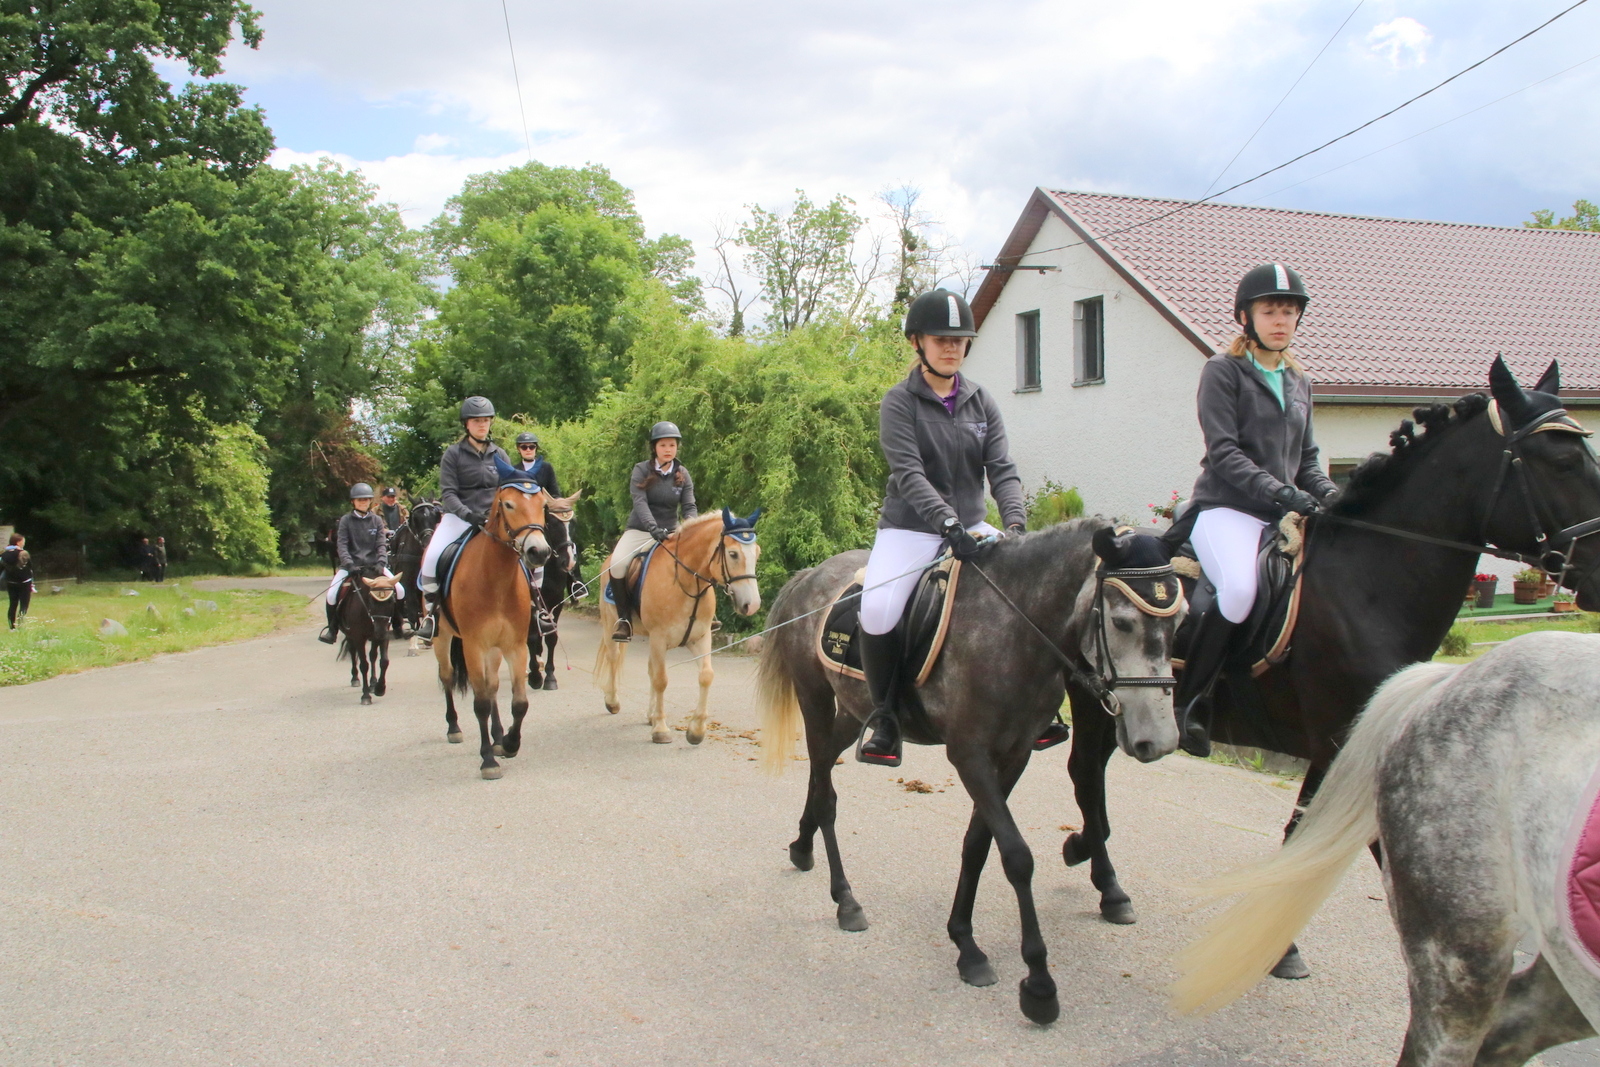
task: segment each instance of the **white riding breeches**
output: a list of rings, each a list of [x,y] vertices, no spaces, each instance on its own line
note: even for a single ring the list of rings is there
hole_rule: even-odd
[[[1234,623],[1242,623],[1248,618],[1256,597],[1258,549],[1262,530],[1267,524],[1264,520],[1232,509],[1218,507],[1204,510],[1197,519],[1190,539],[1204,573],[1216,590],[1217,606],[1226,619]]]
[[[441,517],[424,552],[419,571],[418,582],[424,592],[431,594],[438,592],[437,568],[440,556],[446,547],[471,528],[470,524],[454,514],[445,513]]]
[[[326,593],[326,603],[331,606],[336,605],[338,592],[342,583],[348,576],[348,571],[341,569],[336,572]],[[403,599],[405,595],[403,583],[397,582],[395,586],[395,594],[397,598]],[[384,576],[393,577],[392,571],[385,567]]]
[[[625,529],[616,544],[611,555],[609,572],[612,578],[620,580],[626,577],[627,569],[633,558],[649,549],[655,542],[650,532],[633,529]]]
[[[879,529],[865,569],[864,588],[860,603],[860,621],[863,631],[874,635],[888,633],[897,625],[922,573],[921,569],[940,555],[945,543],[940,535],[921,531],[897,529]],[[968,528],[975,537],[996,536],[1000,532],[985,521]]]

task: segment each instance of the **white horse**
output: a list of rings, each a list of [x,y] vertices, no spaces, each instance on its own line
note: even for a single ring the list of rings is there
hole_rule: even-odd
[[[1410,1019],[1399,1064],[1432,1067],[1518,1065],[1554,1045],[1594,1036],[1600,1021],[1600,958],[1578,941],[1569,889],[1574,855],[1600,791],[1600,637],[1547,631],[1512,639],[1467,666],[1423,664],[1398,672],[1375,694],[1297,830],[1274,857],[1223,876],[1204,887],[1209,895],[1246,894],[1181,955],[1173,1005],[1184,1012],[1216,1010],[1250,989],[1270,968],[1339,882],[1352,859],[1374,841],[1380,842],[1390,911],[1399,932],[1409,976]],[[1539,954],[1532,966],[1513,975],[1514,951],[1524,936],[1532,936]],[[1588,828],[1588,851],[1600,833],[1599,822]]]

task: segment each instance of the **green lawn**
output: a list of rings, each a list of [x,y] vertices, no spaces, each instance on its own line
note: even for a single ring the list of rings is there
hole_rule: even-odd
[[[1452,635],[1459,634],[1464,637],[1469,647],[1467,655],[1447,655],[1442,653],[1434,657],[1436,662],[1465,663],[1494,647],[1490,642],[1502,642],[1523,634],[1547,630],[1587,633],[1600,632],[1600,614],[1590,615],[1580,612],[1566,618],[1545,618],[1526,621],[1487,622],[1459,621],[1451,630]]]
[[[268,590],[196,591],[185,578],[175,587],[171,581],[163,584],[100,582],[61,585],[62,594],[51,595],[51,582],[43,581],[34,597],[27,622],[15,632],[0,628],[0,686],[16,685],[83,670],[266,635],[278,629],[304,623],[306,599],[298,595]],[[103,618],[119,621],[128,631],[127,636],[103,637],[98,632]],[[215,612],[195,606],[196,600],[216,602]],[[193,615],[184,613],[184,608],[195,608]]]

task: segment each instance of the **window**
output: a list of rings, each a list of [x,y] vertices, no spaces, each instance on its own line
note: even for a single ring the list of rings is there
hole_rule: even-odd
[[[1016,315],[1016,325],[1017,392],[1038,391],[1041,387],[1040,354],[1040,313],[1036,310]]]
[[[1091,384],[1104,382],[1104,352],[1103,297],[1096,297],[1075,302],[1074,306],[1075,384]]]
[[[1332,481],[1341,489],[1345,488],[1348,484],[1351,473],[1363,461],[1354,459],[1334,459],[1329,461],[1329,474]]]

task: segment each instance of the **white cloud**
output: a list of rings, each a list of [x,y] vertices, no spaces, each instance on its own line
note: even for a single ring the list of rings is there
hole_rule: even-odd
[[[1424,25],[1412,18],[1402,16],[1376,26],[1367,34],[1367,41],[1373,53],[1385,58],[1391,67],[1398,69],[1420,66],[1426,62],[1427,48],[1432,41],[1432,36]]]

